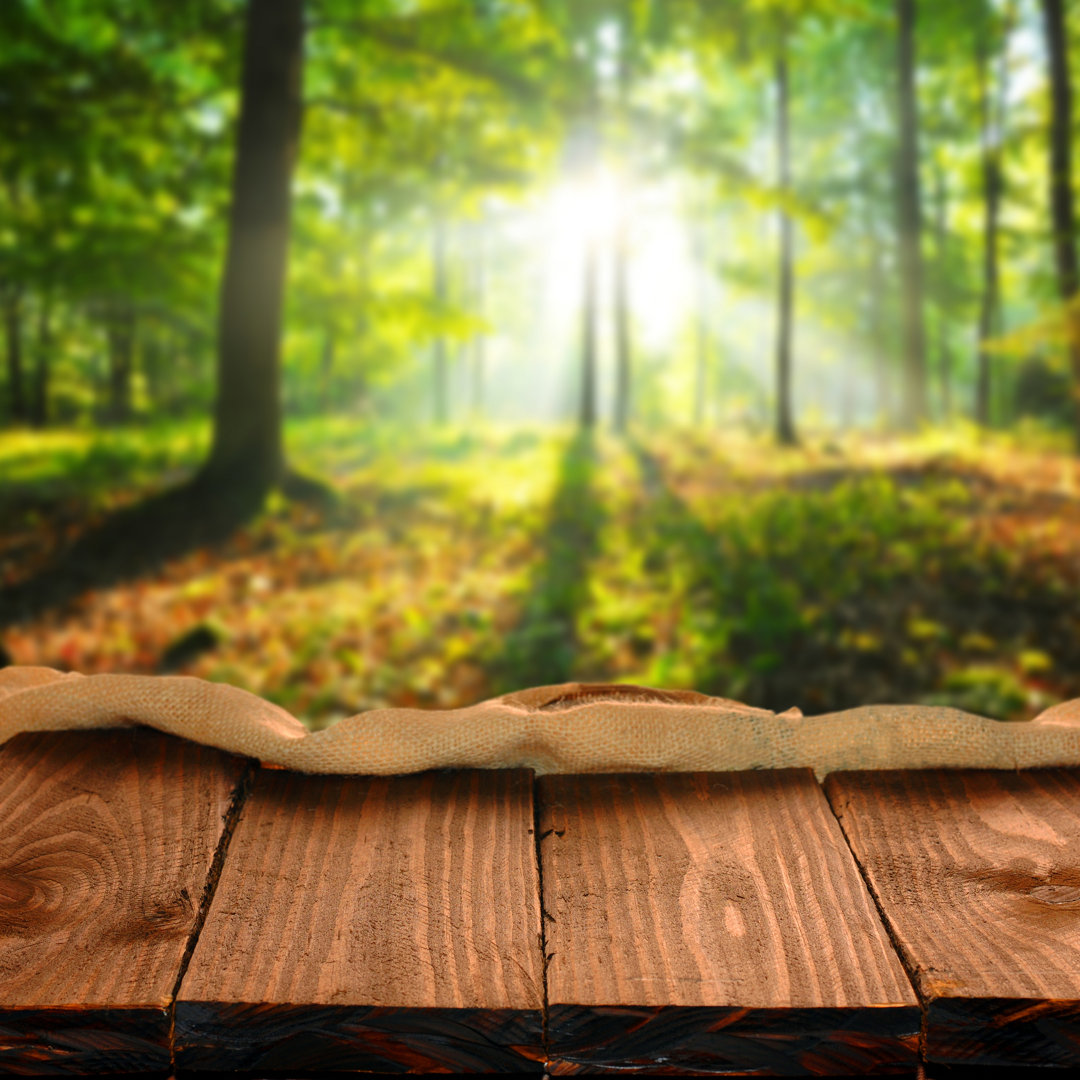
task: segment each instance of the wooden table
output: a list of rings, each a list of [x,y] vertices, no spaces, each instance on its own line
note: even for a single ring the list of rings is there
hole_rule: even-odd
[[[392,778],[306,776],[273,770],[147,729],[19,735],[0,749],[0,1073],[323,1073],[332,1071],[594,1074],[913,1075],[920,1063],[999,1067],[1080,1065],[1080,771],[835,773],[820,787],[808,771],[534,777],[526,770],[431,772]]]

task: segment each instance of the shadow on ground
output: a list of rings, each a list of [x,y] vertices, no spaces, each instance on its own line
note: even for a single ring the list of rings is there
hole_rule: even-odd
[[[65,608],[88,591],[104,589],[148,575],[170,560],[180,558],[198,549],[219,547],[258,515],[264,506],[264,494],[258,490],[203,482],[199,477],[115,511],[68,543],[62,543],[43,566],[25,580],[0,589],[0,630],[32,619],[50,610]],[[289,474],[282,487],[285,497],[315,505],[328,512],[334,510],[333,491],[321,482],[299,474]]]
[[[507,634],[501,650],[486,666],[494,693],[504,693],[526,687],[571,681],[578,644],[575,626],[578,613],[587,601],[589,564],[598,551],[599,533],[606,516],[593,484],[598,452],[590,433],[578,433],[568,445],[560,463],[557,482],[541,544],[545,552],[527,590],[519,623]]]

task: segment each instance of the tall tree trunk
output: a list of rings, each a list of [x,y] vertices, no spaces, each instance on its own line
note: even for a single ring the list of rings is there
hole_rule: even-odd
[[[432,343],[433,421],[440,426],[446,424],[448,417],[448,349],[445,335],[440,331]],[[437,210],[432,237],[432,281],[433,293],[440,319],[444,314],[447,302],[447,279],[445,226],[441,214]]]
[[[221,488],[240,489],[255,500],[284,478],[285,466],[282,440],[281,357],[282,309],[290,224],[291,180],[300,128],[303,45],[303,0],[248,0],[236,154],[233,174],[228,243],[220,304],[216,400],[212,449],[201,478]]]
[[[598,268],[597,241],[591,237],[587,241],[583,282],[581,359],[581,388],[579,422],[582,429],[591,429],[596,425],[597,343],[596,323],[597,319]]]
[[[173,368],[174,362],[171,356],[168,342],[169,332],[168,324],[159,319],[148,327],[144,321],[140,337],[140,352],[141,368],[145,382],[146,393],[151,404],[155,409],[160,409],[164,403],[166,395],[165,383],[167,371]]]
[[[332,407],[334,399],[332,392],[332,384],[335,362],[335,356],[336,336],[333,328],[328,326],[324,332],[323,345],[320,364],[320,373],[321,407],[324,412],[328,412]]]
[[[724,422],[726,410],[726,373],[727,365],[722,339],[710,336],[711,356],[711,376],[708,396],[712,403],[713,423],[719,425]],[[724,235],[722,219],[718,216],[712,216],[712,227],[707,234],[708,240],[708,250],[715,253],[714,259],[718,260],[723,250]],[[718,293],[719,283],[723,276],[723,266],[713,260],[707,280],[712,285],[713,307],[724,301],[724,293]]]
[[[874,370],[878,417],[880,423],[886,428],[891,428],[895,421],[894,409],[895,399],[890,358],[889,338],[886,329],[886,311],[884,301],[888,287],[885,270],[881,240],[875,232],[871,234],[871,252],[868,270],[870,283],[869,312],[871,345],[874,351]]]
[[[1076,442],[1080,449],[1080,315],[1074,302],[1080,282],[1076,244],[1076,226],[1073,196],[1072,157],[1072,96],[1064,0],[1042,0],[1046,41],[1050,67],[1051,119],[1049,144],[1050,154],[1050,201],[1059,294],[1067,306],[1066,323],[1071,365],[1074,377],[1074,396],[1077,412]]]
[[[629,190],[627,185],[619,194],[616,229],[614,240],[614,316],[616,377],[614,407],[614,429],[620,435],[626,432],[631,412],[633,355],[628,265],[631,216],[629,210]],[[618,42],[616,81],[616,113],[619,129],[628,130],[628,105],[633,83],[629,49],[632,31],[629,11],[624,5],[617,8]],[[632,171],[624,166],[623,177],[628,180]],[[625,164],[626,146],[622,145],[621,152]]]
[[[30,420],[33,426],[39,429],[45,427],[48,422],[48,393],[50,380],[52,339],[51,330],[51,299],[47,292],[42,294],[39,304],[37,332],[34,353],[34,364],[31,387]]]
[[[471,412],[475,418],[482,417],[485,406],[486,354],[486,331],[476,334],[473,341],[472,359]],[[486,294],[486,230],[482,221],[477,228],[477,247],[474,268],[474,304],[478,317],[483,320],[486,314],[487,299]]]
[[[903,389],[901,401],[901,423],[906,429],[914,428],[926,418],[927,412],[923,268],[921,246],[922,209],[919,173],[918,118],[915,82],[916,59],[915,36],[917,0],[896,0],[898,28],[898,71],[900,136],[897,163],[898,224],[902,307]]]
[[[946,422],[952,416],[952,357],[949,339],[949,321],[951,305],[951,284],[948,272],[949,230],[948,214],[949,206],[949,195],[945,170],[939,167],[935,176],[935,251],[939,281],[937,333],[938,369],[939,376],[942,417]]]
[[[699,219],[693,224],[692,251],[693,270],[695,277],[695,374],[694,427],[699,430],[705,425],[707,390],[707,375],[709,355],[707,296],[706,250],[703,221]]]
[[[776,438],[781,445],[795,445],[797,441],[792,414],[791,392],[792,366],[792,324],[794,293],[793,266],[793,225],[787,205],[782,200],[779,218],[780,235],[778,317],[776,363]],[[777,101],[777,153],[780,199],[785,200],[789,197],[791,188],[789,130],[789,81],[786,47],[782,45],[775,68]]]
[[[23,373],[22,340],[22,294],[20,290],[13,288],[7,292],[4,309],[7,362],[8,406],[10,419],[16,423],[24,422],[27,418],[26,398]]]
[[[625,434],[629,420],[631,403],[632,353],[630,322],[630,306],[628,272],[628,222],[625,208],[620,208],[620,217],[615,238],[614,253],[614,301],[616,377],[614,411],[614,429],[619,434]]]
[[[126,423],[132,415],[132,377],[134,364],[135,332],[136,319],[134,311],[127,301],[114,306],[108,316],[106,327],[108,362],[108,396],[107,413],[109,420],[115,423]]]
[[[891,428],[895,422],[894,370],[887,324],[888,315],[885,300],[891,291],[887,279],[883,246],[875,204],[878,193],[875,189],[876,173],[867,167],[862,173],[860,187],[861,227],[868,240],[867,260],[864,266],[867,284],[865,313],[866,319],[866,340],[873,357],[873,371],[877,419],[880,426]],[[861,133],[857,131],[855,153]]]
[[[976,57],[981,121],[981,139],[984,206],[983,239],[983,287],[979,314],[975,417],[977,425],[986,426],[991,422],[991,407],[992,361],[987,344],[997,331],[1000,309],[999,232],[1000,207],[1004,186],[1002,151],[1004,135],[1004,113],[1007,97],[1007,26],[1001,45],[1000,64],[996,100],[991,94],[991,48],[984,20],[983,31],[978,37]]]

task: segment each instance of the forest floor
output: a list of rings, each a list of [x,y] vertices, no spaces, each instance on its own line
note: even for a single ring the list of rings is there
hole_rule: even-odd
[[[943,702],[1002,719],[1023,719],[1080,690],[1080,464],[1068,453],[1019,448],[1015,441],[929,434],[916,440],[853,440],[786,452],[752,439],[685,432],[587,439],[545,429],[422,432],[363,428],[354,421],[335,419],[291,423],[287,441],[295,464],[332,479],[342,494],[338,508],[320,511],[271,498],[260,516],[218,547],[191,551],[133,579],[116,581],[20,621],[0,591],[0,646],[11,662],[90,672],[179,672],[240,685],[283,705],[313,726],[381,705],[459,706],[527,685],[568,681],[619,681],[695,689],[781,710],[795,704],[808,714],[872,702]],[[205,426],[174,425],[148,430],[0,434],[0,583],[9,589],[43,574],[64,575],[64,548],[113,511],[185,478],[206,451]]]

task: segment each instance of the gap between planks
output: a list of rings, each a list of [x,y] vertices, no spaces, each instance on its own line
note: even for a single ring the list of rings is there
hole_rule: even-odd
[[[279,770],[261,770],[256,763],[240,761],[236,782],[230,788],[224,815],[218,818],[222,823],[202,889],[195,917],[187,934],[175,979],[164,987],[169,1014],[167,1031],[168,1049],[175,1065],[175,1031],[177,1002],[212,909],[219,884],[230,859],[230,845],[248,807],[249,797],[261,774],[275,773]],[[542,779],[534,775],[523,777],[522,794],[531,797],[531,852],[526,844],[518,848],[523,858],[534,860],[536,893],[530,903],[537,904],[536,928],[541,961],[537,988],[542,996],[539,1019],[542,1025],[541,1046],[546,1066],[551,1064],[553,1050],[550,1029],[551,1007],[551,928],[555,926],[551,908],[556,882],[545,882],[543,874],[545,844],[560,834],[555,826],[545,831],[543,819],[550,809],[542,795]],[[894,926],[894,907],[875,885],[873,864],[868,867],[859,837],[845,827],[844,807],[838,806],[833,789],[843,781],[838,773],[832,784],[814,785],[822,790],[820,802],[830,821],[836,824],[845,854],[854,861],[862,886],[884,931],[889,935],[889,949],[908,980],[915,986],[922,1021],[920,1055],[924,1057],[927,1011],[937,999],[935,992],[926,993],[919,980],[922,973]],[[920,779],[930,784],[932,770]]]
[[[172,1035],[175,1031],[176,1002],[218,885],[232,838],[257,775],[261,770],[254,762],[248,769],[235,792],[202,899],[196,924],[193,928],[173,992],[171,1004]],[[545,1057],[545,1069],[550,1068],[552,1051],[549,1035],[549,965],[552,957],[547,936],[547,923],[555,921],[545,904],[543,869],[543,843],[554,835],[561,835],[554,826],[545,830],[541,826],[541,816],[545,809],[540,790],[541,779],[533,775],[531,779],[533,856],[536,867],[540,916],[539,933],[542,967],[542,1044]],[[841,829],[847,852],[855,863],[868,894],[872,899],[876,914],[889,936],[893,951],[910,981],[914,981],[882,911],[877,895],[869,886],[863,867],[852,848],[848,835]],[[835,810],[822,788],[822,800],[836,819]],[[175,1041],[171,1046],[175,1066]]]
[[[175,1038],[176,1001],[216,891],[232,837],[259,768],[259,762],[253,759],[248,761],[234,789],[225,815],[223,829],[207,877],[194,923],[191,930],[172,990],[169,1011],[169,1036],[170,1072],[175,1077],[176,1069]]]

